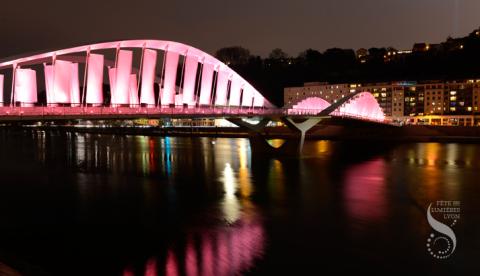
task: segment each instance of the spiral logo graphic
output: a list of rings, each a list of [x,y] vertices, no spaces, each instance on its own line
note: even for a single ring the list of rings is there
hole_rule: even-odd
[[[439,208],[432,208],[432,203],[428,206],[427,215],[427,219],[432,229],[439,233],[431,233],[427,240],[427,250],[431,256],[437,259],[445,259],[452,255],[456,249],[457,243],[457,239],[455,234],[452,228],[457,222],[457,218],[459,218],[459,208],[451,207],[450,208],[451,204],[446,201],[441,201],[440,204],[437,201],[437,206],[442,206]],[[441,222],[432,216],[432,212],[439,213],[443,214],[445,219],[449,219],[453,220],[450,226],[446,224]]]

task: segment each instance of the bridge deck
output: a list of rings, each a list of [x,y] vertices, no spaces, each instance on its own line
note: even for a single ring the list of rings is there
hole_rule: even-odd
[[[269,117],[276,118],[288,116],[300,118],[321,117],[325,118],[334,117],[346,117],[366,121],[371,121],[367,118],[363,118],[349,114],[342,114],[335,112],[329,115],[322,114],[317,110],[295,110],[279,108],[268,108],[214,107],[135,107],[122,106],[120,107],[106,106],[89,106],[85,107],[81,106],[38,106],[30,107],[4,106],[0,108],[0,121],[6,122],[23,121],[73,120],[74,119],[88,119],[92,120],[105,119],[125,119],[148,118],[221,118],[244,117]]]

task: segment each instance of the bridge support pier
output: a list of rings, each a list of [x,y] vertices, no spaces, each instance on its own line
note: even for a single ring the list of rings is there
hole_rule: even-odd
[[[321,118],[316,118],[318,117],[306,119],[305,121],[298,123],[294,121],[293,120],[293,119],[289,117],[286,117],[281,120],[291,129],[297,131],[300,135],[298,143],[298,153],[301,155],[303,151],[303,147],[305,139],[306,132],[316,125],[317,124],[323,119]]]
[[[252,151],[252,153],[259,154],[257,153],[273,155],[294,156],[299,156],[303,153],[303,148],[306,132],[309,130],[322,120],[322,118],[309,118],[301,122],[295,122],[291,117],[285,117],[281,119],[287,127],[295,132],[294,136],[286,139],[286,141],[279,147],[275,147],[268,143],[264,134],[263,131],[266,126],[271,120],[270,118],[263,118],[258,124],[252,124],[244,121],[240,118],[233,118],[227,119],[232,123],[244,129],[248,130],[251,134],[249,138]]]

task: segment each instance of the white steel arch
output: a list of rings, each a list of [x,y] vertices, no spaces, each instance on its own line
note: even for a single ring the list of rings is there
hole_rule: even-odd
[[[194,47],[178,42],[159,40],[123,40],[85,45],[0,61],[0,70],[12,68],[14,73],[14,79],[20,71],[22,75],[12,88],[13,102],[21,99],[36,102],[36,98],[28,98],[32,93],[25,95],[14,92],[15,87],[30,87],[32,83],[36,83],[36,79],[29,79],[28,75],[33,78],[34,74],[24,74],[20,68],[48,62],[52,65],[45,65],[45,78],[47,85],[48,104],[65,103],[79,105],[78,99],[84,104],[102,104],[104,100],[102,88],[103,84],[104,56],[93,52],[98,50],[117,49],[115,67],[108,70],[111,88],[111,99],[110,104],[119,105],[124,105],[141,103],[150,106],[157,104],[164,105],[173,105],[177,104],[196,105],[247,107],[274,107],[254,87],[229,67],[214,57]],[[162,79],[159,100],[156,104],[153,93],[154,72],[160,68],[155,68],[157,57],[156,51],[164,51],[166,57],[163,62],[162,73]],[[87,53],[85,72],[78,72],[77,64],[61,60],[57,61],[57,57],[70,55],[83,52]],[[139,74],[135,75],[132,70],[132,60],[131,51],[123,49],[137,48],[142,49],[142,63]],[[182,81],[179,88],[176,85],[178,65],[180,61],[181,56],[184,61]],[[79,82],[79,74],[85,74],[83,91],[79,91],[76,86]],[[233,84],[227,100],[226,96],[226,88],[229,81]],[[198,63],[202,64],[200,76],[197,76]],[[195,82],[200,82],[199,92],[195,91]],[[141,86],[134,87],[134,78]],[[179,101],[176,94],[182,94]],[[137,96],[131,96],[136,90]],[[212,77],[215,71],[216,78]],[[22,88],[19,92],[27,90]],[[67,73],[64,68],[69,68]],[[57,93],[62,93],[58,98]],[[81,97],[76,93],[82,93]]]

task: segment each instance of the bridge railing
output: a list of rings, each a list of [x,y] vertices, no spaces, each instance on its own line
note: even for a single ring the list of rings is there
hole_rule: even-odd
[[[76,116],[84,118],[93,117],[107,117],[111,116],[126,117],[134,115],[159,116],[204,116],[208,117],[237,116],[310,116],[318,116],[321,110],[315,109],[268,108],[260,107],[219,107],[199,106],[195,107],[179,106],[171,106],[149,107],[141,105],[117,106],[106,106],[102,105],[86,106],[75,105],[69,106],[59,106],[52,105],[48,106],[34,105],[29,105],[25,106],[0,106],[0,117],[42,118],[47,117],[74,117]],[[375,118],[342,112],[334,111],[329,116],[355,119],[367,121],[376,121],[385,122],[387,121]]]
[[[138,115],[142,114],[149,115],[211,115],[215,116],[230,115],[252,116],[261,115],[283,115],[285,110],[276,108],[250,107],[212,107],[204,106],[196,107],[174,106],[149,107],[140,105],[118,106],[56,106],[52,105],[48,106],[35,106],[0,106],[0,116],[7,116],[26,117],[35,116],[39,117],[46,116],[99,116],[106,115]]]

